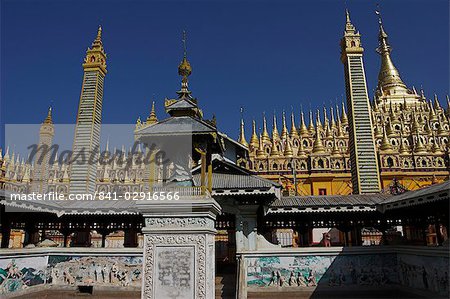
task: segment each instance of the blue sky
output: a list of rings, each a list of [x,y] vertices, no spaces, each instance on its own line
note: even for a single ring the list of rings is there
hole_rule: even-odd
[[[103,25],[103,42],[108,55],[108,72],[105,83],[103,123],[135,123],[138,116],[147,117],[152,99],[156,100],[158,117],[163,119],[163,98],[173,97],[180,86],[177,68],[182,56],[181,32],[185,28],[188,33],[188,54],[193,70],[190,80],[190,87],[208,119],[216,113],[219,129],[237,139],[239,129],[240,107],[244,107],[248,136],[252,117],[256,118],[259,128],[262,112],[271,115],[275,109],[280,116],[283,109],[289,112],[293,109],[298,117],[302,105],[304,110],[326,107],[343,99],[345,91],[339,44],[344,26],[344,1],[75,1],[44,1],[2,0],[1,5],[1,123],[41,123],[52,100],[55,123],[71,123],[75,121],[82,80],[82,61],[86,50],[94,38],[99,24]],[[449,3],[445,0],[428,1],[380,1],[385,26],[393,51],[393,59],[407,85],[423,86],[428,97],[438,94],[443,105],[449,89]],[[377,46],[377,18],[374,12],[377,1],[347,1],[353,23],[362,34],[366,72],[370,94],[375,87],[380,62],[375,50]]]

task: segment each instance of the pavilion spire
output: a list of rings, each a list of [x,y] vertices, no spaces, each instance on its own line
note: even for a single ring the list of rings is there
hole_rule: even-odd
[[[184,95],[184,96],[189,95],[191,93],[188,88],[188,78],[191,74],[192,72],[192,68],[187,58],[187,48],[186,44],[187,42],[186,31],[183,31],[182,44],[183,42],[183,58],[181,62],[178,67],[178,73],[182,78],[181,91],[177,92],[180,96],[180,97]]]

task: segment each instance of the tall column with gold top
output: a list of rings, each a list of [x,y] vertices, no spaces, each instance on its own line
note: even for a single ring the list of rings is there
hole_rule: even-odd
[[[361,37],[351,22],[348,10],[346,13],[346,24],[343,38],[341,40],[341,60],[344,65],[346,86],[347,102],[349,121],[349,141],[353,190],[353,194],[376,193],[380,191],[380,184],[378,162],[375,150],[375,143],[372,131],[372,121],[363,62],[363,49],[361,43]]]
[[[106,67],[106,54],[103,48],[101,36],[103,28],[99,27],[97,36],[93,42],[91,47],[87,50],[83,65],[84,72],[82,88],[77,116],[73,148],[73,161],[71,167],[70,186],[69,193],[94,193],[95,189],[96,179],[97,163],[89,163],[88,157],[97,157],[99,149],[103,93],[104,78],[107,72]]]

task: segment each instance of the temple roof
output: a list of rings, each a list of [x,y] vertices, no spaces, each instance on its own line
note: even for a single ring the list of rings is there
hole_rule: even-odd
[[[140,129],[135,132],[136,135],[161,135],[165,136],[170,135],[185,135],[191,133],[212,133],[218,131],[215,127],[205,121],[200,119],[187,116],[179,116],[177,117],[170,117],[153,124]]]
[[[388,198],[380,204],[380,208],[382,211],[387,210],[416,205],[442,200],[450,201],[450,179],[444,182],[439,184],[435,184],[418,190],[405,192],[399,195],[393,196]]]
[[[346,212],[350,211],[354,212],[363,211],[376,211],[376,205],[386,200],[391,195],[379,194],[372,194],[370,195],[342,195],[308,196],[293,196],[283,197],[276,200],[270,205],[269,213],[284,213],[288,212],[292,213],[295,212],[299,213],[308,212]]]

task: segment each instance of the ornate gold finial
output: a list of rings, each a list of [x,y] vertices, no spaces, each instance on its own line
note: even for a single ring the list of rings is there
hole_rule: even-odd
[[[425,146],[423,144],[422,140],[417,132],[417,135],[415,147],[414,152],[419,154],[422,153],[427,153]]]
[[[146,120],[146,124],[153,124],[157,122],[158,121],[157,116],[155,110],[155,101],[152,101],[152,105],[150,114],[149,115]]]
[[[135,128],[136,130],[141,128],[142,124],[140,117],[139,116],[136,122]]]
[[[240,108],[241,115],[240,130],[240,134],[238,142],[244,146],[248,148],[249,146],[248,142],[246,141],[244,128],[243,111],[243,107]]]
[[[324,129],[323,128],[321,121],[320,115],[320,111],[321,110],[317,109],[316,118],[316,128],[320,130]]]
[[[434,94],[434,107],[436,111],[437,109],[437,111],[441,109],[441,108],[438,98],[437,94]]]
[[[304,114],[302,110],[301,112],[301,116],[300,133],[303,136],[309,135],[307,134],[309,133],[305,123],[304,116]]]
[[[274,140],[279,140],[280,138],[277,127],[277,123],[276,114],[274,113],[273,117],[273,121],[272,138]]]
[[[277,147],[277,144],[275,138],[272,138],[272,143],[270,156],[272,157],[276,157],[280,156],[280,153]]]
[[[94,40],[90,48],[87,49],[86,54],[83,65],[83,69],[99,69],[106,74],[106,54],[103,47],[102,40],[102,28],[103,27],[99,26],[96,38]]]
[[[282,129],[281,136],[283,140],[286,140],[287,139],[289,134],[288,133],[287,125],[286,122],[285,111],[283,111],[282,116]]]
[[[297,156],[302,157],[306,157],[306,154],[304,149],[303,140],[302,136],[300,136],[299,145]]]
[[[53,124],[52,117],[52,107],[50,106],[48,110],[48,113],[43,123],[46,124]]]
[[[396,93],[404,94],[407,93],[407,87],[403,82],[396,67],[394,65],[391,59],[390,54],[392,49],[388,42],[388,36],[384,29],[380,12],[379,9],[375,12],[378,16],[379,30],[379,37],[378,35],[379,45],[377,51],[381,57],[381,66],[380,71],[378,77],[378,89],[381,94],[381,89],[385,93],[391,94]]]
[[[271,143],[270,137],[268,133],[267,127],[267,123],[265,115],[265,112],[263,115],[263,128],[262,137],[262,141],[264,144],[268,144]]]
[[[299,137],[296,126],[295,122],[294,113],[292,110],[291,115],[291,127],[290,134],[290,138],[297,138]]]
[[[336,128],[336,124],[334,116],[334,108],[332,107],[330,108],[331,120],[331,128],[334,130]]]
[[[345,108],[344,102],[342,102],[342,108],[341,121],[343,125],[349,124],[348,123],[348,119]]]
[[[407,155],[409,154],[409,150],[406,147],[404,141],[402,132],[400,132],[400,144],[399,151],[400,155]]]
[[[259,146],[256,153],[257,157],[257,158],[261,159],[266,157],[266,156],[263,145],[263,138],[260,134],[259,142]]]
[[[315,131],[315,129],[313,121],[313,115],[311,109],[309,112],[309,121],[308,130],[310,135],[313,135]]]
[[[252,135],[250,141],[250,145],[252,150],[257,148],[259,144],[258,135],[257,137],[256,128],[256,123],[254,119],[252,122]]]
[[[432,152],[437,155],[441,155],[442,153],[440,146],[438,144],[438,137],[437,139],[433,130],[432,134],[433,140]]]
[[[283,153],[285,157],[292,158],[293,156],[293,151],[291,146],[291,142],[289,138],[288,137],[285,141],[285,146],[284,153]]]
[[[337,156],[341,156],[341,153],[338,147],[337,146],[337,142],[335,137],[333,135],[333,146],[331,154],[336,157]]]
[[[380,150],[387,152],[388,151],[392,151],[392,146],[389,141],[387,137],[386,129],[383,126],[383,136],[382,143],[380,147]]]
[[[322,143],[320,133],[318,129],[316,129],[315,136],[315,140],[313,146],[312,152],[315,153],[324,153],[324,147]]]
[[[185,94],[190,94],[190,92],[188,89],[188,76],[190,76],[192,72],[192,68],[188,60],[187,59],[187,50],[186,41],[187,43],[186,31],[183,31],[182,44],[183,42],[183,58],[181,62],[178,67],[178,74],[183,77],[182,78],[182,87],[180,92],[179,93],[180,95]]]

